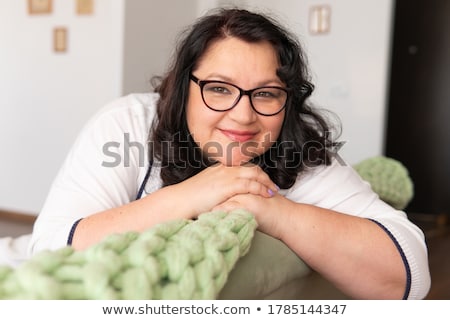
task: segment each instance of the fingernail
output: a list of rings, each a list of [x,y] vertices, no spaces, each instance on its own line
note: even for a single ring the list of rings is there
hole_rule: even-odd
[[[274,192],[270,189],[268,189],[268,192],[271,197],[274,196]]]
[[[277,189],[277,191],[280,191],[282,189],[277,185],[275,185]]]

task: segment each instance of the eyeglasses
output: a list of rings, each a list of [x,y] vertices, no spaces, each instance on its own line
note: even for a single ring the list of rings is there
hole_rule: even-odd
[[[233,84],[227,82],[215,80],[199,80],[198,78],[191,74],[190,79],[196,83],[200,88],[203,101],[207,107],[212,110],[222,112],[230,110],[237,105],[241,98],[245,95],[249,96],[251,106],[256,113],[265,116],[270,116],[275,115],[282,111],[285,107],[288,95],[288,89],[275,86],[270,86],[260,87],[250,90],[244,90]]]

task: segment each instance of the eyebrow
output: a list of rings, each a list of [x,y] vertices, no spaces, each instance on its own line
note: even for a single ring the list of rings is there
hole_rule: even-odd
[[[218,73],[211,73],[201,80],[216,80],[221,81],[228,82],[235,85],[235,81],[231,78],[225,75]],[[270,79],[261,81],[257,83],[256,87],[272,86],[276,84],[278,86],[283,86],[284,84],[282,81],[277,78],[273,78],[275,79]]]

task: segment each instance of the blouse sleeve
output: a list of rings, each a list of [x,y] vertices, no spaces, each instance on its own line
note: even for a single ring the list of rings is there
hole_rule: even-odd
[[[293,201],[310,204],[348,214],[370,219],[386,232],[395,244],[403,260],[407,277],[407,286],[405,290],[404,299],[423,299],[428,292],[431,284],[428,262],[428,253],[424,235],[421,229],[410,221],[405,212],[397,210],[382,201],[371,188],[369,183],[363,180],[353,168],[347,164],[333,160],[332,166],[313,168],[299,176],[295,185],[284,195]]]
[[[36,220],[28,250],[30,255],[46,249],[54,250],[66,246],[72,226],[81,219],[91,214],[126,204],[134,200],[139,184],[148,162],[147,147],[146,141],[154,112],[153,106],[155,98],[150,95],[131,95],[119,99],[106,106],[89,121],[77,138],[53,182],[43,207]]]

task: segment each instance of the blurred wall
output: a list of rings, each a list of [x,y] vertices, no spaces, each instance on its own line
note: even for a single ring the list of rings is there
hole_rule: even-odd
[[[179,0],[159,1],[137,0],[116,0],[110,1],[94,0],[93,15],[77,15],[75,5],[76,1],[54,0],[51,14],[29,15],[26,0],[0,0],[0,209],[37,214],[42,206],[52,181],[78,133],[89,118],[100,108],[113,99],[127,93],[150,90],[149,80],[152,75],[161,73],[170,54],[176,31],[196,17],[196,4],[189,1]],[[67,51],[61,53],[53,51],[53,30],[56,26],[68,28]]]
[[[197,15],[196,1],[174,0],[157,1],[153,0],[134,0],[132,1],[127,1],[125,8],[123,58],[123,94],[135,92],[144,92],[152,89],[150,83],[151,77],[162,75],[166,68],[172,54],[178,34],[182,31],[184,27],[192,23]]]
[[[38,211],[54,177],[76,135],[88,117],[101,105],[120,94],[121,38],[120,34],[122,10],[116,1],[96,1],[94,15],[90,16],[78,16],[75,12],[75,1],[53,0],[52,14],[28,15],[27,1],[7,0],[0,0],[0,151],[0,208],[16,210],[33,213]],[[67,53],[58,53],[53,51],[53,31],[54,27],[66,27],[68,32]]]

